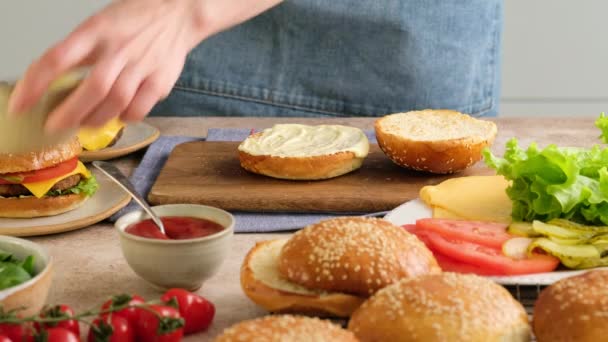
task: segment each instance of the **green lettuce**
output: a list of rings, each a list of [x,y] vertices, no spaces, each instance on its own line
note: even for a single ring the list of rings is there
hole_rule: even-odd
[[[97,191],[99,186],[94,175],[91,175],[91,177],[86,179],[81,180],[77,185],[71,188],[63,190],[54,190],[47,193],[47,196],[57,196],[71,194],[83,194],[87,196],[91,196]]]
[[[526,149],[519,147],[517,139],[513,138],[507,142],[505,154],[502,158],[495,156],[486,148],[483,152],[485,163],[512,182],[506,191],[513,204],[512,218],[517,221],[548,220],[556,218],[565,218],[581,223],[597,225],[608,225],[608,149],[596,145],[590,149],[566,147],[551,145],[541,149],[534,142]],[[603,132],[600,138],[604,141],[608,141],[608,118],[602,113],[595,125]]]

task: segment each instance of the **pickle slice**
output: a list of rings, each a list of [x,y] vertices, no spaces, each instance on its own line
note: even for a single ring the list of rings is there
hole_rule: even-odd
[[[547,238],[538,238],[533,240],[528,248],[528,252],[532,252],[534,249],[539,248],[552,255],[560,259],[560,260],[566,267],[573,268],[578,268],[589,267],[586,265],[596,263],[601,259],[600,251],[592,245],[561,245]]]
[[[544,223],[540,221],[533,221],[532,225],[535,232],[546,236],[550,236],[563,239],[572,239],[587,240],[594,236],[595,233],[588,230],[580,230],[573,228],[566,228],[551,224]]]
[[[526,237],[536,237],[541,235],[536,232],[535,232],[532,226],[532,223],[528,222],[513,222],[508,226],[507,231],[508,233],[514,235]]]

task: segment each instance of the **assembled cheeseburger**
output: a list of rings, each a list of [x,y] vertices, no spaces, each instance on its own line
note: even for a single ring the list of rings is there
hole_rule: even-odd
[[[39,152],[13,153],[0,153],[0,217],[11,218],[27,218],[57,215],[77,208],[96,192],[98,185],[94,177],[78,159],[82,149],[77,137],[69,141],[45,148]]]

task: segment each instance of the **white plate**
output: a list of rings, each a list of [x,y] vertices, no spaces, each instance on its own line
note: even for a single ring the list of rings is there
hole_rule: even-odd
[[[25,219],[12,219],[0,218],[0,235],[25,236],[44,235],[69,231],[89,226],[107,218],[128,204],[131,197],[112,181],[100,172],[96,170],[91,170],[95,175],[99,184],[99,190],[80,207],[74,210],[59,215],[46,217]]]
[[[526,286],[549,285],[561,279],[586,272],[587,270],[565,270],[559,271],[516,276],[496,276],[488,277],[501,284],[506,285],[521,285]],[[420,199],[416,199],[403,204],[389,212],[384,218],[392,223],[396,225],[412,224],[418,219],[432,217],[432,212],[430,208],[423,203]]]
[[[155,141],[160,135],[159,129],[143,122],[140,122],[126,125],[122,135],[114,146],[96,151],[83,151],[79,157],[80,161],[87,162],[98,160],[106,160],[120,157],[132,153],[149,145]]]

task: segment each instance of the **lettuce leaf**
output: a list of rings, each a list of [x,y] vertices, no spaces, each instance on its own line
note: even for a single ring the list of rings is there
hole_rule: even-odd
[[[76,186],[68,189],[62,190],[53,190],[46,194],[46,196],[57,196],[69,194],[84,194],[87,196],[92,196],[98,190],[99,186],[94,175],[92,174],[90,178],[81,180]]]
[[[513,138],[507,142],[505,154],[502,158],[495,156],[487,148],[483,152],[485,163],[512,183],[507,189],[507,193],[513,204],[512,216],[514,220],[523,221],[541,220],[545,221],[555,218],[564,218],[587,224],[601,224],[608,225],[608,149],[596,145],[590,149],[561,147],[550,145],[541,150],[534,142],[525,150],[518,145],[517,139]],[[608,118],[602,113],[595,125],[602,130],[602,139],[608,139]]]

